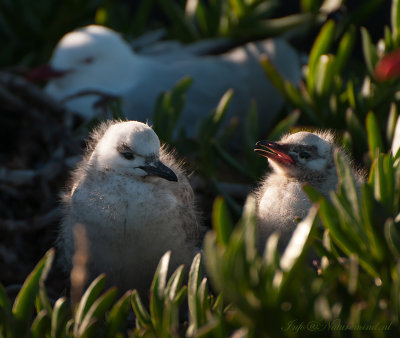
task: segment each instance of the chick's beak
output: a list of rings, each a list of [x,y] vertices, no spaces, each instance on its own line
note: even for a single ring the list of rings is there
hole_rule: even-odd
[[[284,164],[294,164],[294,159],[290,156],[285,148],[279,144],[275,142],[267,141],[260,141],[256,143],[256,148],[253,150],[257,153],[271,160]]]
[[[178,179],[176,175],[171,169],[164,165],[161,161],[158,160],[148,165],[138,167],[145,171],[148,175],[149,176],[157,176],[161,178],[163,178],[169,181],[173,181],[177,183]]]

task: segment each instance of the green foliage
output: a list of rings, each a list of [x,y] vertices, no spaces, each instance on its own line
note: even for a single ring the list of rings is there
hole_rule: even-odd
[[[154,123],[153,127],[160,139],[164,142],[169,143],[173,142],[174,131],[176,131],[176,126],[184,106],[186,94],[193,82],[191,78],[185,77],[178,82],[171,91],[165,92],[160,94],[157,99],[153,113],[153,117]]]
[[[361,28],[362,49],[366,65],[360,70],[352,68],[354,61],[349,60],[356,37],[356,31],[354,27],[350,27],[340,38],[335,35],[337,24],[331,20],[326,22],[322,27],[311,49],[308,63],[305,74],[305,84],[297,88],[288,81],[282,78],[272,63],[267,59],[262,60],[263,67],[270,80],[288,101],[301,112],[300,123],[309,123],[318,128],[330,128],[342,132],[344,146],[349,148],[359,159],[369,146],[370,150],[370,159],[372,159],[376,148],[386,149],[390,147],[395,115],[392,111],[397,111],[397,102],[396,93],[400,87],[398,81],[393,81],[389,83],[377,81],[375,77],[375,67],[378,61],[383,55],[381,50],[388,52],[398,45],[394,37],[397,30],[397,21],[392,19],[392,28],[386,28],[386,37],[378,42],[379,48],[374,45],[368,32],[365,28]],[[367,133],[363,129],[363,120],[366,124],[368,133],[368,145],[365,141]],[[392,13],[397,13],[398,3],[394,0]],[[385,137],[385,130],[389,130],[389,138]]]
[[[316,20],[314,13],[307,12],[289,15],[281,18],[272,18],[274,11],[279,4],[277,0],[255,0],[245,1],[241,0],[223,1],[210,1],[208,2],[187,0],[184,8],[165,0],[160,0],[160,4],[164,13],[171,23],[171,33],[179,37],[184,41],[192,41],[203,37],[227,36],[242,39],[252,39],[274,35],[278,35],[302,26],[308,26],[312,22]]]
[[[218,36],[248,39],[297,30],[312,23],[324,22],[311,47],[302,83],[294,85],[282,77],[268,58],[261,60],[266,75],[287,101],[290,112],[269,132],[268,139],[275,140],[292,129],[304,126],[335,129],[344,147],[368,170],[368,180],[354,176],[347,159],[340,151],[334,155],[340,181],[337,190],[325,197],[309,185],[303,188],[314,203],[307,217],[299,223],[286,250],[281,254],[277,251],[278,234],[269,237],[262,254],[258,245],[254,198],[250,196],[243,207],[220,187],[223,180],[253,183],[265,172],[265,161],[253,154],[254,143],[259,139],[258,114],[255,104],[250,107],[240,140],[241,153],[233,153],[229,147],[239,128],[236,120],[226,121],[226,111],[234,93],[228,90],[208,117],[200,122],[196,137],[191,141],[176,128],[192,81],[185,77],[175,87],[159,96],[154,109],[154,128],[162,141],[174,145],[181,154],[192,158],[197,171],[214,188],[215,199],[211,217],[213,229],[205,238],[204,253],[196,255],[187,275],[182,265],[168,275],[169,252],[162,257],[155,273],[148,299],[142,300],[137,291],[127,291],[118,301],[115,287],[104,291],[105,276],[101,275],[91,283],[78,304],[72,309],[67,298],[61,297],[52,304],[43,285],[55,253],[50,249],[27,278],[15,301],[11,304],[5,288],[0,285],[0,337],[32,336],[37,337],[158,337],[185,336],[189,337],[268,336],[330,335],[334,336],[365,335],[388,336],[399,333],[400,299],[400,152],[395,157],[389,152],[399,111],[399,79],[381,81],[376,76],[376,66],[383,56],[400,46],[400,1],[392,0],[391,25],[385,28],[382,39],[375,43],[366,28],[357,29],[364,16],[379,5],[380,1],[366,1],[341,21],[325,20],[326,16],[320,9],[324,2],[319,0],[301,0],[302,13],[271,19],[277,2],[253,0],[217,1],[141,1],[132,19],[126,4],[101,1],[54,3],[45,0],[26,4],[19,1],[4,1],[0,5],[0,36],[6,42],[0,64],[32,65],[46,60],[59,37],[76,26],[96,22],[135,36],[148,29],[152,11],[158,10],[169,36],[185,41]],[[352,326],[382,324],[377,331],[335,329],[335,323]],[[118,102],[112,102],[109,107],[113,118],[124,118]],[[363,61],[355,60],[352,53],[357,40],[361,41]],[[132,329],[126,322],[133,311],[137,321]],[[22,24],[11,21],[13,12],[19,14]],[[312,268],[312,258],[318,258],[319,264]],[[235,226],[236,216],[242,214]]]
[[[250,196],[245,205],[242,217],[235,227],[221,197],[216,200],[212,216],[214,232],[207,233],[204,248],[206,272],[218,297],[210,293],[207,279],[202,274],[202,255],[195,256],[189,272],[187,286],[183,285],[184,275],[183,266],[178,267],[168,279],[169,251],[162,258],[155,273],[150,292],[149,311],[135,291],[126,293],[114,304],[116,289],[112,288],[101,295],[106,276],[99,276],[88,288],[72,315],[64,297],[51,306],[43,289],[43,282],[52,260],[53,252],[49,252],[30,275],[12,307],[7,298],[4,289],[0,286],[0,335],[12,338],[17,331],[21,334],[29,332],[34,336],[62,337],[66,336],[111,337],[123,332],[131,303],[137,319],[135,329],[131,333],[132,337],[152,336],[225,337],[236,332],[246,332],[246,336],[293,336],[294,323],[315,323],[302,329],[310,333],[329,332],[338,324],[354,326],[379,323],[382,335],[399,329],[398,302],[400,295],[400,269],[398,265],[400,254],[399,212],[400,208],[400,160],[389,154],[382,154],[378,151],[373,159],[368,182],[362,182],[359,177],[355,177],[345,157],[339,151],[334,155],[339,178],[338,188],[328,199],[309,185],[304,189],[315,203],[308,215],[298,225],[285,251],[280,255],[277,250],[278,236],[274,233],[267,242],[262,256],[257,249],[257,232],[254,197]],[[189,317],[188,326],[182,326],[179,310],[186,298]],[[312,248],[316,249],[322,259],[317,271],[310,266],[310,257],[317,257]],[[35,296],[37,305],[34,319],[30,327]],[[319,218],[323,226],[322,232],[318,226]]]
[[[39,291],[39,287],[43,287],[43,283],[50,269],[54,255],[54,251],[52,248],[39,263],[25,281],[12,306],[10,304],[5,291],[1,285],[0,290],[0,310],[1,314],[0,329],[1,336],[7,337],[24,336],[28,333],[32,315],[34,311],[35,299]],[[49,315],[43,309],[38,315],[34,322],[33,328],[39,332],[48,326],[44,317]]]

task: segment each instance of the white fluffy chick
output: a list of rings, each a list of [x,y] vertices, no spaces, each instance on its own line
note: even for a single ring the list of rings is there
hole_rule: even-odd
[[[174,271],[181,263],[188,267],[199,248],[201,239],[194,202],[194,194],[180,163],[162,147],[156,134],[148,125],[134,121],[104,123],[92,133],[87,153],[72,175],[71,189],[63,196],[65,212],[60,231],[58,245],[64,259],[64,264],[69,272],[74,251],[73,228],[77,223],[83,225],[89,245],[89,259],[87,270],[90,281],[102,272],[107,273],[108,285],[115,285],[122,291],[136,288],[145,298],[159,260],[166,251],[171,250],[170,271]]]
[[[265,177],[256,193],[258,204],[259,250],[263,250],[267,238],[276,230],[280,235],[279,250],[283,250],[288,242],[299,220],[306,216],[312,204],[308,197],[303,190],[303,184],[308,183],[329,198],[329,191],[335,190],[338,183],[338,177],[334,161],[334,151],[340,148],[335,145],[333,133],[325,132],[312,133],[308,132],[299,132],[286,135],[278,142],[262,141],[257,142],[255,151],[268,159],[273,171]]]
[[[99,96],[93,95],[69,98],[77,93],[90,90],[111,94],[122,98],[122,104],[127,118],[144,122],[151,120],[157,97],[161,92],[169,90],[183,77],[190,76],[193,82],[187,93],[185,104],[177,129],[183,129],[189,137],[194,137],[199,120],[209,115],[216,107],[223,94],[230,88],[234,88],[234,95],[227,111],[227,122],[233,117],[243,120],[250,107],[250,103],[253,98],[258,106],[260,125],[267,128],[282,106],[284,100],[267,78],[260,64],[260,56],[267,55],[276,66],[282,75],[296,85],[301,77],[300,61],[296,51],[281,39],[272,39],[244,45],[221,55],[207,56],[200,56],[189,53],[183,49],[179,57],[179,48],[172,53],[151,55],[134,53],[128,44],[117,32],[102,26],[90,25],[68,33],[59,41],[53,53],[50,63],[52,71],[47,73],[56,75],[45,88],[46,92],[57,99],[65,101],[67,107],[87,118],[91,118],[97,114],[94,104],[99,100]]]

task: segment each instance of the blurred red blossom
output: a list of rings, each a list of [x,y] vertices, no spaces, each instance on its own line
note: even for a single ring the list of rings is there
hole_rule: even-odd
[[[377,64],[375,68],[375,76],[377,80],[382,81],[386,81],[395,78],[400,77],[400,48],[389,53],[382,58]]]

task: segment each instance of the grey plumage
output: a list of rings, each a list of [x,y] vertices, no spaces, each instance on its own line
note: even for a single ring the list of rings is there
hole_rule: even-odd
[[[334,143],[334,135],[329,132],[319,132],[313,133],[303,132],[286,135],[278,142],[261,141],[257,143],[256,152],[263,156],[267,157],[272,168],[272,172],[263,179],[256,193],[258,209],[259,243],[260,250],[263,250],[266,240],[276,230],[281,236],[279,247],[281,251],[287,244],[299,220],[306,216],[312,204],[303,190],[303,184],[308,183],[329,198],[329,191],[335,190],[338,183],[338,177],[334,161],[334,151],[343,151]],[[353,172],[360,181],[362,177],[358,172]]]
[[[149,288],[157,265],[162,255],[168,250],[172,250],[170,265],[171,271],[181,264],[189,265],[199,248],[201,238],[195,205],[193,192],[181,164],[175,158],[174,154],[161,147],[157,136],[151,128],[145,124],[134,121],[110,122],[104,123],[92,133],[86,155],[72,175],[71,187],[63,196],[65,213],[61,226],[58,244],[67,271],[71,270],[71,261],[75,250],[72,232],[74,225],[78,223],[84,226],[89,244],[89,258],[88,269],[90,280],[105,271],[109,284],[118,286],[121,291],[136,288],[144,296]]]

